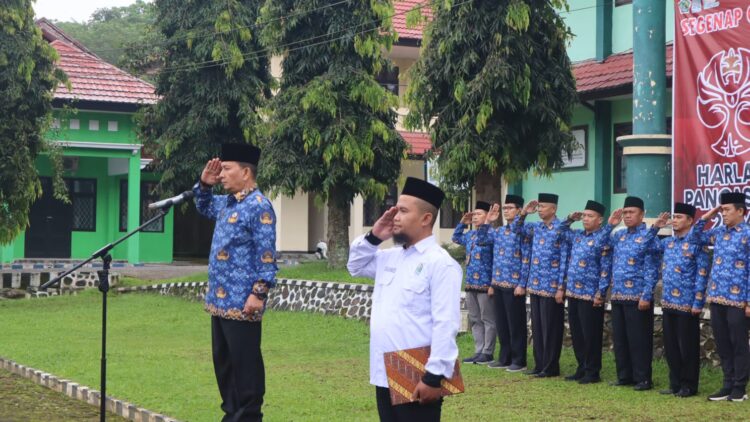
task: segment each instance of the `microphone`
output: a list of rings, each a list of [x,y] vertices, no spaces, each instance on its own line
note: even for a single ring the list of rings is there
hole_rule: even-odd
[[[174,197],[165,199],[149,204],[148,207],[150,209],[158,209],[167,208],[181,203],[193,197],[194,195],[193,191],[186,191]]]

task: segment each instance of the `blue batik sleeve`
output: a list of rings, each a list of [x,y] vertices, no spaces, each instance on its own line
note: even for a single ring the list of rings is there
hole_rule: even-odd
[[[459,223],[455,229],[452,236],[452,241],[457,244],[462,246],[467,247],[467,243],[466,238],[464,232],[467,226],[463,223]]]
[[[696,261],[695,287],[693,296],[694,300],[692,307],[694,309],[702,309],[705,304],[705,297],[708,279],[709,259],[709,249],[707,245],[700,245],[697,249]]]
[[[212,220],[216,220],[221,208],[226,202],[226,195],[214,195],[211,188],[206,189],[202,189],[200,181],[193,186],[194,200],[197,211],[203,216]]]
[[[255,273],[257,277],[254,283],[259,282],[263,283],[269,288],[274,287],[276,275],[278,268],[276,262],[276,217],[272,206],[269,200],[265,198],[254,208],[254,212],[250,222],[250,228],[254,241],[254,251]]]

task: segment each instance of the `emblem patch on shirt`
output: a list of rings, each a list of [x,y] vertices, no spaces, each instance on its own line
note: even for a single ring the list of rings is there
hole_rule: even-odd
[[[584,268],[588,265],[587,264],[585,260],[580,260],[578,264],[579,267]]]
[[[228,223],[233,224],[237,222],[238,220],[238,214],[239,213],[235,212],[231,214],[227,221]]]
[[[745,262],[743,261],[736,261],[735,264],[735,268],[740,269],[744,269],[745,267]]]
[[[265,252],[264,252],[261,258],[261,262],[266,263],[273,263],[274,261],[274,255],[272,251],[267,251]]]
[[[504,249],[500,249],[498,252],[499,257],[500,256],[504,256],[505,252]]]
[[[262,215],[260,220],[262,224],[267,225],[272,224],[273,222],[273,220],[269,212],[264,212]]]
[[[712,283],[711,286],[711,290],[716,290],[717,287],[715,283]]]
[[[699,272],[699,275],[704,276],[708,275],[707,274],[707,270],[704,268],[700,268],[698,272]]]
[[[635,285],[634,284],[631,280],[626,280],[624,284],[625,287],[627,288],[631,288]]]
[[[545,239],[543,238],[542,238],[539,240],[539,244],[542,245],[546,244],[545,243]]]
[[[594,240],[589,240],[587,243],[588,246],[593,246],[594,244]]]
[[[478,280],[480,277],[479,273],[476,273],[476,271],[473,275],[473,279],[476,280]]]
[[[727,233],[723,236],[723,240],[730,240],[731,236],[729,233]]]
[[[533,285],[535,285],[535,286],[539,284],[539,280],[538,279],[534,279],[533,281]]]
[[[643,241],[642,237],[638,237],[635,239],[635,243],[639,243],[639,244],[643,242]]]
[[[627,261],[628,265],[632,265],[631,266],[635,265],[635,259],[631,257],[627,259],[629,260]]]
[[[576,289],[581,289],[583,287],[582,283],[578,282],[576,282],[575,285]]]
[[[221,299],[225,298],[226,296],[226,291],[221,287],[219,287],[216,292],[216,296]]]
[[[534,258],[533,263],[534,265],[538,265],[539,264],[539,260],[538,258]]]
[[[690,244],[688,243],[683,243],[682,248],[684,250],[688,250],[690,246]]]
[[[559,262],[557,260],[553,260],[551,264],[552,268],[558,268],[559,266]]]
[[[474,256],[475,259],[480,259],[481,257],[480,253],[476,253]]]
[[[674,242],[669,242],[668,244],[668,248],[670,248],[670,249],[674,247]]]
[[[681,292],[676,288],[671,291],[671,295],[674,297],[679,297],[681,296]]]
[[[217,259],[221,261],[225,261],[229,258],[229,254],[224,250],[220,250],[217,255]]]
[[[624,235],[620,237],[619,240],[619,241],[623,242],[621,241],[625,241],[626,237]]]
[[[420,275],[423,269],[424,265],[421,263],[416,267],[415,272],[415,274],[416,276]],[[475,273],[475,278],[478,278],[478,274]]]
[[[704,295],[700,292],[699,292],[697,293],[696,293],[695,297],[697,298],[695,299],[702,300],[703,296]]]
[[[679,266],[675,266],[674,271],[674,272],[678,273],[682,273],[681,268]]]
[[[520,250],[516,250],[513,255],[515,257],[520,257],[521,255],[521,254]]]
[[[730,290],[732,294],[739,294],[740,292],[740,287],[736,285],[733,285]]]
[[[515,279],[519,279],[520,277],[520,275],[516,272],[515,271],[512,275],[512,278]]]
[[[722,257],[717,257],[715,261],[716,264],[719,265],[722,263]]]

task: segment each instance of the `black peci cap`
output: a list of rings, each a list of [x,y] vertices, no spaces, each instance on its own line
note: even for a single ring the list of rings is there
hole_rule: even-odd
[[[475,207],[475,209],[480,209],[488,212],[490,210],[491,206],[492,205],[488,203],[483,201],[477,201]]]
[[[720,201],[721,205],[733,204],[737,204],[746,205],[746,195],[742,192],[725,192],[720,195]]]
[[[549,193],[539,193],[538,196],[538,202],[543,203],[547,203],[558,204],[558,199],[559,199],[558,195]]]
[[[514,204],[519,207],[523,207],[524,201],[523,197],[522,197],[518,195],[511,194],[507,194],[505,198],[505,203],[507,204],[509,203]]]
[[[623,208],[633,207],[640,208],[643,212],[644,208],[644,203],[642,199],[634,196],[628,196],[625,200]]]
[[[598,213],[603,216],[605,214],[606,208],[603,204],[600,203],[592,200],[588,200],[585,209],[588,210],[594,211]]]
[[[678,202],[674,204],[674,213],[677,214],[683,214],[687,215],[691,217],[695,217],[696,212],[696,208],[694,206],[687,204]]]
[[[401,194],[403,195],[414,196],[427,202],[439,209],[440,208],[445,197],[444,192],[438,187],[423,180],[411,177],[407,177],[404,187]]]
[[[242,162],[254,165],[258,164],[261,152],[259,148],[249,144],[237,143],[225,143],[221,145],[221,150],[220,161],[229,161]]]

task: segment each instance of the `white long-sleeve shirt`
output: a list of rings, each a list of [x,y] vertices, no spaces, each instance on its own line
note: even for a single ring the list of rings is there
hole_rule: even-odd
[[[431,236],[406,249],[399,247],[381,250],[361,236],[351,244],[347,270],[354,276],[375,278],[370,325],[370,383],[380,387],[388,387],[383,353],[431,345],[431,352],[425,369],[430,373],[451,378],[458,353],[456,338],[460,323],[460,293],[462,274],[460,265],[437,243],[435,237]]]

